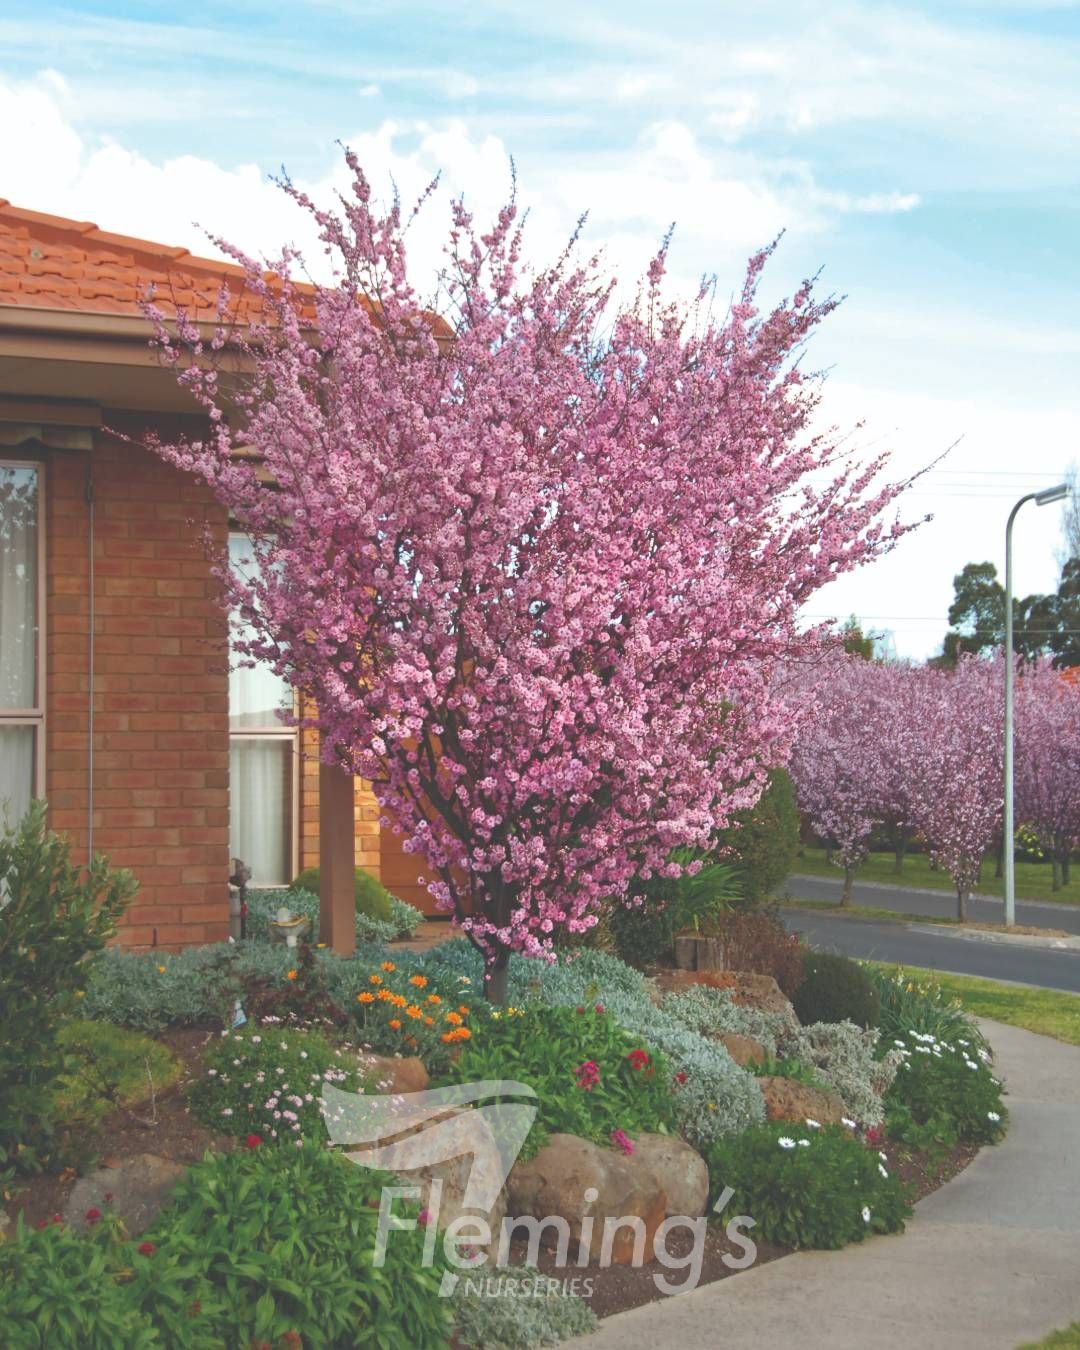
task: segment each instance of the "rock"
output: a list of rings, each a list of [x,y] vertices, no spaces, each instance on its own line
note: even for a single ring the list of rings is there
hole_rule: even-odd
[[[391,1094],[412,1093],[426,1091],[430,1082],[428,1071],[420,1059],[415,1057],[382,1056],[364,1053],[360,1057],[360,1071],[369,1078],[375,1091]]]
[[[754,1038],[737,1033],[725,1032],[717,1034],[714,1039],[724,1045],[737,1065],[744,1068],[752,1064],[763,1064],[768,1056],[764,1046]]]
[[[782,992],[773,977],[750,972],[666,970],[658,972],[654,978],[657,986],[666,992],[678,992],[695,985],[724,990],[729,993],[734,1003],[770,1013],[779,1013],[794,1024],[797,1020],[791,1003]]]
[[[168,1196],[187,1170],[184,1166],[151,1153],[143,1153],[123,1159],[114,1166],[102,1168],[79,1179],[69,1194],[63,1213],[64,1221],[78,1231],[87,1228],[86,1212],[92,1209],[111,1212],[122,1219],[130,1236],[136,1236],[149,1226],[166,1203]]]
[[[666,1215],[698,1218],[706,1212],[709,1190],[709,1175],[706,1163],[693,1147],[677,1136],[643,1133],[634,1138],[634,1153],[626,1161],[634,1167],[649,1172],[666,1196]]]
[[[845,1114],[843,1103],[832,1093],[784,1077],[760,1077],[758,1081],[765,1101],[766,1117],[768,1121],[785,1120],[801,1123],[809,1117],[821,1124],[840,1124]]]
[[[653,1259],[653,1239],[669,1208],[667,1195],[649,1163],[651,1144],[629,1156],[575,1136],[556,1133],[530,1161],[517,1163],[511,1172],[507,1187],[508,1214],[513,1218],[564,1219],[570,1233],[569,1260],[576,1263],[579,1246],[588,1243],[589,1262],[598,1263],[602,1255],[606,1220],[640,1219],[644,1232],[643,1260]],[[628,1264],[634,1260],[638,1225],[613,1226],[610,1242],[610,1258],[613,1264]],[[672,1171],[688,1193],[692,1190],[690,1170],[676,1153],[665,1155]],[[550,1223],[541,1233],[546,1245],[554,1242],[556,1236]],[[582,1233],[582,1220],[587,1214],[593,1218],[591,1232]],[[597,1192],[595,1201],[584,1198],[589,1190]],[[515,1231],[522,1236],[525,1230],[518,1226]]]

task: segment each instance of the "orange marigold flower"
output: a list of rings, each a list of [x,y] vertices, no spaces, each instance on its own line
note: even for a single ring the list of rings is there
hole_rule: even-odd
[[[369,976],[369,982],[374,985],[378,985],[382,984],[382,977],[374,973]]]
[[[452,1026],[460,1026],[462,1022],[461,1016],[457,1013],[451,1011],[446,1015],[446,1019]]]
[[[298,977],[298,972],[296,969],[292,969],[286,972],[286,978],[291,981],[296,981]]]
[[[384,987],[377,992],[376,998],[381,1001],[392,1002],[395,997],[392,992]]]
[[[458,1012],[463,1016],[467,1016],[469,1012],[468,1006],[463,1005],[459,1005]]]
[[[430,994],[426,1000],[429,1005],[439,1005],[442,1001],[440,997],[436,994]]]
[[[434,1018],[430,1016],[425,1016],[424,1021],[425,1025],[429,1027],[434,1025]]]
[[[421,989],[426,987],[428,982],[425,976],[418,974],[411,977],[409,982],[414,986]]]
[[[394,962],[390,961],[385,961],[381,966],[382,970],[388,973],[395,971],[396,967]]]
[[[390,1028],[395,1030],[400,1029],[401,1025],[402,1025],[400,1019],[395,1018],[390,1020],[388,1024]]]
[[[456,1038],[460,1040],[466,1040],[471,1038],[471,1031],[466,1027],[463,1026],[456,1029],[455,1034]]]
[[[394,994],[390,1000],[393,1005],[398,1008],[403,1008],[406,1006],[407,1000],[404,995]]]
[[[423,1015],[421,1008],[414,1004],[410,1004],[406,1009],[406,1015],[413,1019],[420,1019]]]
[[[375,1001],[374,995],[369,992],[365,991],[357,994],[357,1000],[361,1003],[371,1003]]]

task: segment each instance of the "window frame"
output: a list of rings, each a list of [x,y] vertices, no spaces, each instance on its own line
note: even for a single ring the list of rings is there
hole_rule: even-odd
[[[289,858],[292,875],[283,883],[249,881],[249,890],[278,889],[281,884],[287,885],[300,871],[300,799],[301,785],[300,762],[300,726],[287,726],[277,721],[271,726],[248,726],[233,728],[231,724],[232,706],[233,651],[230,615],[228,644],[229,662],[229,742],[230,750],[234,740],[265,741],[269,740],[284,741],[291,745],[290,765]],[[234,538],[248,538],[244,531],[230,525],[229,542]],[[230,772],[229,795],[230,829],[232,817],[233,786]],[[293,711],[297,712],[298,698],[293,690]],[[230,839],[230,860],[232,857],[232,844]]]
[[[36,522],[37,538],[35,619],[36,623],[34,705],[24,708],[0,708],[0,726],[31,726],[34,730],[33,781],[30,794],[31,801],[45,797],[47,682],[46,604],[47,594],[46,561],[46,468],[44,459],[9,456],[0,452],[0,469],[33,469],[37,479]]]

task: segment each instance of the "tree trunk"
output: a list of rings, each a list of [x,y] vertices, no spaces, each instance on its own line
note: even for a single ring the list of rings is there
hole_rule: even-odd
[[[898,876],[903,876],[903,866],[909,840],[907,831],[902,830],[897,833],[896,842],[894,864],[894,874]]]
[[[970,893],[970,886],[966,885],[958,887],[957,898],[957,917],[960,922],[967,922],[967,904]]]
[[[830,866],[833,864],[833,847],[826,843],[825,848],[825,863]]]
[[[1059,892],[1062,888],[1062,868],[1059,856],[1055,853],[1052,859],[1052,892]]]
[[[844,883],[840,903],[840,907],[845,908],[850,907],[853,883],[855,872],[854,866],[845,866],[844,873]]]
[[[501,1006],[506,1005],[508,984],[509,950],[500,948],[491,963],[485,964],[484,985],[484,996],[490,1004]]]

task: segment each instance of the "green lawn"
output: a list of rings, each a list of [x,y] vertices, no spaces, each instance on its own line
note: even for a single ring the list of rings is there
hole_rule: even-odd
[[[938,985],[944,994],[956,998],[969,1014],[1013,1025],[1075,1045],[1080,1045],[1080,996],[1063,992],[1002,983],[973,977],[956,975],[904,966],[904,971],[918,981],[927,980]]]
[[[1067,1328],[1052,1333],[1044,1339],[1036,1343],[1027,1343],[1018,1350],[1080,1350],[1080,1322],[1075,1322]]]
[[[890,853],[872,853],[856,872],[856,882],[861,881],[939,890],[955,894],[955,888],[947,873],[931,869],[927,857],[921,854],[910,854],[905,858],[902,876],[896,876],[894,855]],[[1074,867],[1070,885],[1057,892],[1052,891],[1051,865],[1019,862],[1016,866],[1016,893],[1018,898],[1080,904],[1080,866]],[[842,869],[826,862],[824,849],[806,846],[798,855],[792,869],[793,873],[842,879]],[[984,861],[981,881],[976,888],[979,893],[1001,897],[1003,893],[1003,881],[994,878],[996,862],[994,857],[988,856]]]
[[[148,1036],[109,1024],[73,1018],[62,1023],[59,1034],[61,1044],[74,1055],[73,1069],[59,1080],[55,1093],[55,1102],[61,1117],[69,1122],[75,1120],[89,1128],[96,1126],[118,1105],[133,1107],[150,1098],[147,1063],[157,1092],[173,1084],[181,1073],[181,1064],[164,1045]]]

